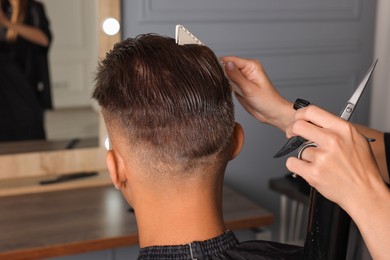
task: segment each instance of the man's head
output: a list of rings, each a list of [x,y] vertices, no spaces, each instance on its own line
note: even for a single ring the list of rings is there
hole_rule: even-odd
[[[119,152],[125,161],[133,160],[136,167],[150,177],[158,180],[195,177],[226,166],[227,161],[235,154],[234,134],[235,130],[234,112],[231,91],[227,80],[216,56],[208,47],[195,45],[178,46],[172,38],[149,34],[128,39],[116,44],[114,48],[99,65],[93,97],[99,102],[112,144],[114,155],[111,155],[113,162],[107,162],[110,170],[110,163],[118,163],[115,152]]]

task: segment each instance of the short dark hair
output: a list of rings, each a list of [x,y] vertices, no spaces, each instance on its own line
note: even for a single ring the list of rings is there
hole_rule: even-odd
[[[230,147],[235,122],[231,90],[218,59],[208,47],[191,44],[181,46],[176,44],[174,39],[154,34],[144,34],[133,38],[129,38],[118,43],[114,47],[99,64],[96,79],[96,85],[92,95],[102,108],[102,112],[108,128],[114,127],[134,147],[153,148],[153,158],[168,163],[187,163],[224,152]]]

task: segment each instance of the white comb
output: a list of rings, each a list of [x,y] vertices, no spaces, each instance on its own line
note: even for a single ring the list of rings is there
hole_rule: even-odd
[[[191,44],[204,45],[203,43],[182,25],[176,25],[176,30],[175,34],[176,44],[181,45]]]
[[[176,44],[181,45],[192,44],[201,45],[205,45],[187,29],[184,26],[180,25],[176,25],[175,36]],[[243,96],[242,92],[241,91],[237,85],[228,78],[226,73],[224,61],[219,57],[218,59],[220,64],[223,69],[225,75],[228,79],[230,84],[235,92],[240,95]]]

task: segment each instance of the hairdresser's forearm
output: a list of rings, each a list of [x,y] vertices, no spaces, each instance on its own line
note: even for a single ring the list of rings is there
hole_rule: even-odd
[[[348,211],[359,229],[371,254],[372,258],[376,260],[388,259],[388,244],[390,240],[390,222],[389,218],[390,214],[390,190],[384,185],[376,186],[375,190],[368,190],[364,193],[362,190],[360,198],[356,198],[355,202],[351,203],[352,207]]]
[[[385,182],[390,183],[386,158],[385,148],[384,141],[384,133],[380,131],[360,125],[355,124],[355,125],[360,132],[365,136],[369,138],[373,138],[377,140],[376,141],[371,143],[371,147],[374,153],[375,158],[379,167],[382,178]]]

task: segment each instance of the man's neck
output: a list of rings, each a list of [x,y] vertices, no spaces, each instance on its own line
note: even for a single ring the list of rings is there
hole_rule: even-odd
[[[225,230],[222,213],[222,184],[221,187],[216,188],[206,187],[198,187],[184,188],[176,192],[166,192],[170,195],[151,193],[146,193],[142,195],[142,203],[137,203],[140,205],[135,205],[135,209],[139,234],[140,247],[154,246],[187,244],[196,241],[203,241],[221,235]]]

